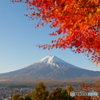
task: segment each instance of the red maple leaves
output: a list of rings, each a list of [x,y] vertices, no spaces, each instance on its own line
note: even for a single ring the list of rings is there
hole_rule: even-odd
[[[63,37],[61,37],[56,40],[55,43],[52,41],[53,44],[51,45],[44,45],[38,46],[44,49],[48,48],[49,49],[53,49],[54,47],[58,48],[62,48],[63,50],[67,48],[70,48],[73,52],[78,53],[86,53],[84,54],[88,56],[91,54],[92,56],[91,61],[96,62],[97,64],[97,66],[100,62],[100,1],[98,0],[59,0],[25,0],[25,3],[30,6],[27,8],[31,10],[31,13],[24,16],[28,16],[32,20],[36,18],[36,19],[40,18],[40,21],[37,26],[39,29],[39,25],[40,23],[43,27],[44,25],[44,23],[41,24],[41,20],[45,22],[46,23],[50,24],[50,28],[52,28],[53,27],[59,29],[54,32],[50,34],[50,36],[54,36],[62,34],[65,36]]]

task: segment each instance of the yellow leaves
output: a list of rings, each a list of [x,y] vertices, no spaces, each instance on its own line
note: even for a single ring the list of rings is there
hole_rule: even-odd
[[[68,94],[69,97],[70,95],[70,93],[73,89],[73,87],[69,85],[66,87],[66,91]]]
[[[78,10],[81,8],[77,7],[77,11]]]
[[[100,8],[97,8],[97,12],[99,13],[100,12]]]
[[[63,27],[66,23],[64,22],[60,25]]]
[[[76,22],[73,26],[75,29],[77,25],[77,24]]]
[[[57,9],[54,11],[58,12],[58,9]]]
[[[90,18],[88,19],[91,19],[92,15],[90,12],[88,17]]]
[[[70,36],[72,32],[72,29],[69,29],[68,32]]]

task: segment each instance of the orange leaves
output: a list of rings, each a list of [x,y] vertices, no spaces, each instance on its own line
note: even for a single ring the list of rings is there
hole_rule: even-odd
[[[86,54],[88,58],[90,54],[93,56],[92,61],[100,63],[98,58],[100,57],[100,7],[97,5],[100,5],[100,4],[99,0],[94,0],[91,2],[86,2],[86,0],[33,0],[29,2],[29,0],[26,0],[26,2],[29,6],[27,7],[27,11],[31,9],[31,13],[27,15],[26,13],[26,16],[30,19],[34,20],[35,18],[41,20],[48,24],[49,24],[50,28],[57,28],[57,30],[48,35],[51,35],[49,36],[63,35],[65,35],[59,38],[55,41],[51,41],[52,43],[56,43],[46,47],[46,46],[47,45],[43,46],[43,49],[49,48],[47,49],[50,50],[50,48],[61,48],[65,49],[67,48],[72,49],[74,46],[75,53],[84,53]],[[41,23],[41,21],[37,25],[38,29],[40,24],[44,27],[44,23]],[[99,54],[98,55],[98,56],[95,55]]]
[[[99,63],[97,61],[96,66],[99,66]]]
[[[99,1],[100,0],[95,0],[95,4],[97,5]]]
[[[56,36],[56,34],[52,34],[55,36]]]
[[[58,48],[58,44],[56,44],[56,48]]]

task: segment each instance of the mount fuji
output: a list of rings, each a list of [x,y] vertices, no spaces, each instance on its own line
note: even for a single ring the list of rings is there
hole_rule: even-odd
[[[68,63],[53,55],[54,56],[47,56],[44,58],[40,60],[33,64],[21,69],[14,71],[6,73],[0,74],[0,81],[6,80],[19,81],[42,81],[40,80],[47,81],[64,81],[62,80],[66,81],[79,80],[87,80],[100,77],[100,71],[95,71],[83,69]]]
[[[38,63],[50,65],[57,68],[67,67],[72,68],[79,68],[77,67],[72,65],[64,61],[57,57],[53,55],[54,56],[47,56],[36,63]]]

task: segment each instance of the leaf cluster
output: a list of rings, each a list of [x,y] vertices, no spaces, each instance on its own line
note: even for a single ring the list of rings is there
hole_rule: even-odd
[[[31,11],[26,14],[23,15],[27,16],[27,17],[32,20],[36,19],[40,19],[40,20],[36,26],[35,25],[35,29],[37,27],[39,28],[40,25],[44,26],[44,22],[45,23],[50,25],[50,28],[57,28],[57,30],[56,31],[51,33],[50,36],[54,36],[63,34],[63,36],[58,38],[57,40],[52,40],[52,45],[38,45],[39,48],[43,48],[44,49],[48,48],[49,51],[49,49],[58,48],[62,48],[62,50],[65,50],[67,48],[71,49],[72,52],[79,53],[84,53],[88,58],[90,54],[91,56],[91,60],[94,64],[95,61],[98,66],[100,62],[100,0],[19,0],[21,1],[16,0],[20,3],[24,2],[27,6],[27,11]],[[13,2],[14,2],[14,0],[12,0]],[[42,23],[40,22],[43,21]]]

